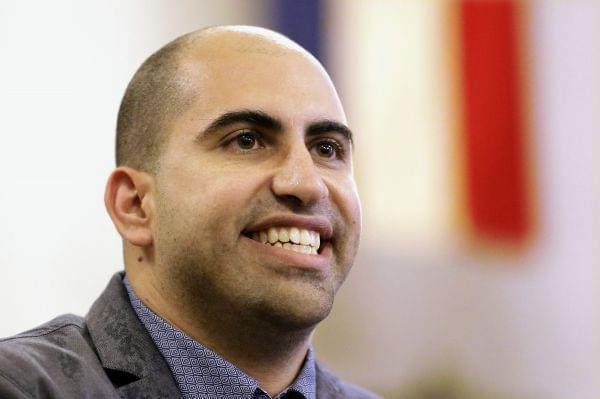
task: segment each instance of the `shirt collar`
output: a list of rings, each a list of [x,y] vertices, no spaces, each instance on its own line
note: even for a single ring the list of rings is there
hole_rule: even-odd
[[[176,382],[184,398],[208,397],[220,398],[224,396],[234,398],[268,397],[260,388],[257,381],[246,374],[234,365],[190,337],[150,310],[135,294],[126,275],[123,281],[128,293],[132,307],[167,363]],[[309,347],[302,369],[293,383],[276,398],[281,398],[288,392],[296,392],[303,395],[307,399],[316,399],[316,381],[315,364],[313,350]]]

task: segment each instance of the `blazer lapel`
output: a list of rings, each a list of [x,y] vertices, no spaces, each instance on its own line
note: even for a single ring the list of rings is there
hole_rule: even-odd
[[[102,364],[109,378],[117,388],[122,398],[161,397],[176,398],[180,397],[180,393],[168,366],[149,335],[133,311],[125,288],[122,281],[124,274],[121,272],[114,275],[105,290],[92,306],[86,318],[91,339]]]

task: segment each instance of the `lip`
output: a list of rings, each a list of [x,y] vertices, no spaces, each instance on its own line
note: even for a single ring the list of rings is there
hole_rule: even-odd
[[[279,248],[256,241],[242,234],[240,237],[241,242],[250,247],[250,250],[267,258],[265,263],[272,264],[279,264],[283,267],[295,267],[301,269],[320,271],[326,270],[331,266],[332,249],[331,242],[327,241],[322,244],[322,248],[318,254],[304,254],[285,249]]]
[[[333,229],[331,224],[327,218],[323,216],[306,216],[282,214],[280,215],[274,215],[264,219],[248,227],[244,230],[243,234],[249,234],[266,230],[271,227],[297,227],[318,232],[320,236],[321,242],[330,242],[333,234]]]

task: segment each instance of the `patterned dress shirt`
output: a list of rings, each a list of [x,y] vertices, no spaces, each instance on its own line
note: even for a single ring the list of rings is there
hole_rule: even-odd
[[[137,316],[143,324],[167,363],[184,399],[269,399],[269,395],[259,387],[257,381],[217,354],[199,343],[151,311],[135,294],[126,276],[123,281],[128,293],[131,304]],[[316,384],[315,363],[312,348],[309,348],[302,369],[293,384],[273,399],[290,399],[294,398],[309,399],[316,399]]]

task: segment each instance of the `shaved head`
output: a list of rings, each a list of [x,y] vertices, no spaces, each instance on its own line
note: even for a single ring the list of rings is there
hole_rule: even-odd
[[[316,59],[300,46],[288,38],[278,33],[262,28],[247,26],[221,26],[202,29],[179,37],[164,46],[149,57],[139,68],[128,85],[120,106],[117,123],[116,146],[116,166],[128,166],[142,171],[154,173],[159,166],[159,158],[173,120],[185,111],[198,95],[198,90],[193,76],[200,72],[202,61],[217,58],[224,53],[236,53],[241,57],[248,53],[278,56],[293,52],[301,54],[322,68]]]

